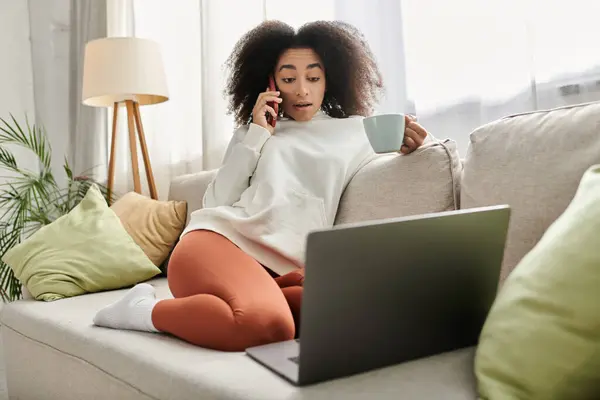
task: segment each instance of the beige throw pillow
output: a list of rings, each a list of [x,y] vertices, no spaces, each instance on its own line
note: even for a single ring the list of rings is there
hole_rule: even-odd
[[[155,200],[134,192],[129,192],[114,203],[111,208],[119,218],[125,229],[136,243],[156,266],[160,266],[168,256],[177,241],[185,226],[187,211],[187,203],[183,201],[163,201]]]

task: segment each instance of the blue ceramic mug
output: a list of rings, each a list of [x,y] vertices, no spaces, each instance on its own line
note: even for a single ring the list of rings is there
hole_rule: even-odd
[[[376,115],[364,118],[363,123],[366,134],[373,150],[377,153],[383,153],[398,152],[403,144],[405,127],[405,114],[394,113]]]

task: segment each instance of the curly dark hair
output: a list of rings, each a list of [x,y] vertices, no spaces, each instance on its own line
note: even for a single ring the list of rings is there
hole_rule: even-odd
[[[259,94],[265,90],[269,75],[273,72],[280,56],[286,50],[292,48],[309,48],[315,51],[321,59],[324,65],[327,89],[321,108],[328,115],[335,118],[343,118],[353,115],[369,116],[383,89],[382,77],[370,48],[361,32],[350,24],[339,21],[317,21],[308,23],[299,28],[297,32],[290,26],[280,21],[265,21],[242,36],[235,46],[226,63],[230,71],[224,94],[229,98],[229,113],[234,115],[239,126],[250,122],[254,105]]]

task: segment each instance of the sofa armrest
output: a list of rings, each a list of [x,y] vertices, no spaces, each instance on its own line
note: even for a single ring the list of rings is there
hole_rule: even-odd
[[[168,200],[187,201],[187,222],[189,222],[190,214],[196,210],[202,208],[202,200],[209,184],[215,177],[217,170],[209,170],[196,173],[179,176],[175,178],[171,181]]]

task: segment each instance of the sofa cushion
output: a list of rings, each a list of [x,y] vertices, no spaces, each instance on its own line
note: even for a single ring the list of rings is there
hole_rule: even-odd
[[[119,199],[110,207],[119,218],[124,228],[135,242],[156,266],[160,266],[171,252],[185,226],[187,205],[185,201],[159,201],[135,192],[129,192]]]
[[[80,367],[87,382],[96,374],[116,380],[140,392],[140,398],[167,399],[171,400],[199,398],[208,399],[295,399],[362,398],[366,395],[376,393],[378,398],[396,399],[437,398],[456,400],[476,399],[473,369],[473,349],[467,349],[410,362],[350,377],[298,389],[253,361],[243,353],[225,353],[200,348],[163,334],[116,330],[92,326],[92,317],[101,307],[122,297],[125,289],[79,296],[50,303],[23,300],[6,305],[1,314],[2,331],[10,330],[10,335],[3,335],[5,348],[11,348],[11,341],[26,338],[40,344],[35,346],[20,345],[19,360],[7,360],[7,368],[17,368],[37,359],[36,354],[50,348],[42,358],[56,360],[56,351],[61,352],[66,358],[82,360],[85,365]],[[78,370],[74,367],[66,373],[53,364],[35,369],[36,373],[44,376],[34,380],[28,375],[28,385],[34,386],[53,381],[55,395],[63,389],[64,399],[73,398],[68,395],[70,386],[77,386],[79,393],[86,390],[78,384]],[[159,298],[171,297],[164,278],[156,278],[149,282],[156,286]],[[83,398],[110,399],[110,394],[90,390]],[[27,391],[25,382],[15,382],[15,386]],[[18,380],[19,374],[9,371],[8,376]],[[98,385],[90,383],[90,388],[97,390]],[[71,362],[64,365],[77,365]]]
[[[433,140],[409,155],[390,154],[377,156],[357,173],[349,183],[342,197],[336,218],[336,224],[373,220],[453,210],[458,203],[461,169],[461,161],[454,141],[446,140],[440,143]]]
[[[501,277],[502,282],[522,258],[540,239],[546,230],[566,208],[573,197],[583,174],[590,166],[600,162],[600,103],[591,103],[542,111],[513,115],[480,127],[470,134],[470,146],[466,155],[461,183],[461,208],[468,208],[506,203],[512,207],[512,213]]]
[[[216,175],[217,169],[213,170],[203,171],[197,173],[182,175],[175,178],[171,181],[169,195],[169,200],[184,201],[187,203],[187,210],[186,225],[189,220],[192,212],[202,208],[203,198],[208,186]]]

